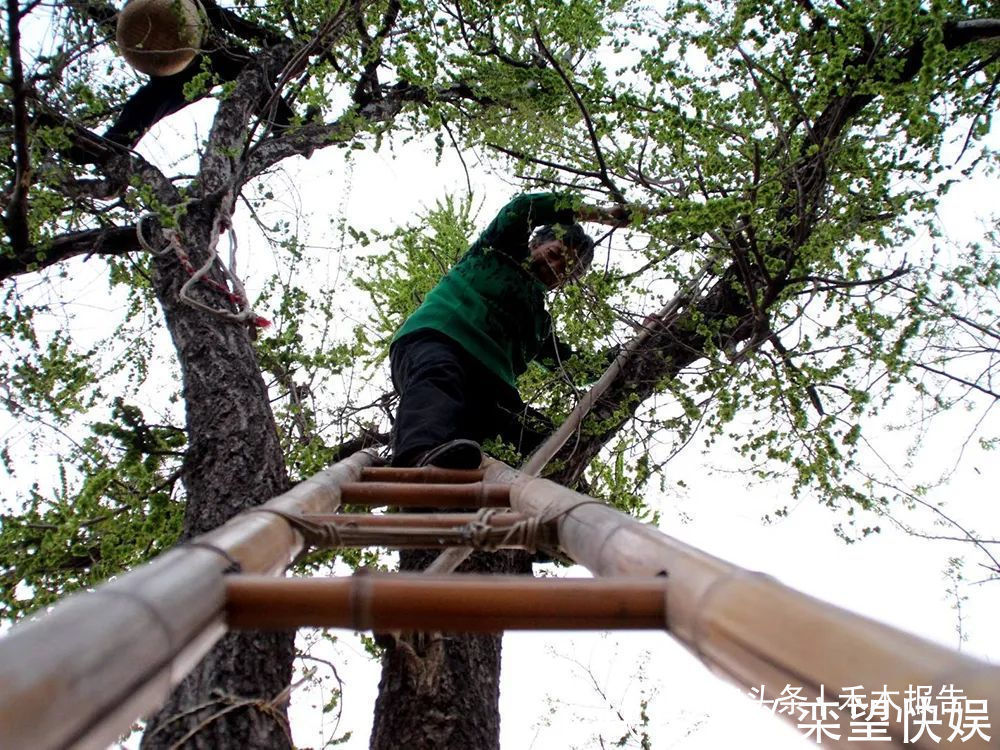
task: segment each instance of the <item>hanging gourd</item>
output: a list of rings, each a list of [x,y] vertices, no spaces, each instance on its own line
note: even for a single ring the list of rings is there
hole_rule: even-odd
[[[196,0],[129,0],[118,16],[116,38],[119,49],[127,62],[138,71],[153,76],[166,76],[175,74],[185,69],[199,52],[207,27],[204,11]]]

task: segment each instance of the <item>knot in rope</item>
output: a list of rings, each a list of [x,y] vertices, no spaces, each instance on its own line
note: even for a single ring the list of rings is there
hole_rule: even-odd
[[[537,550],[543,520],[535,516],[528,517],[505,528],[493,525],[491,521],[500,511],[495,508],[484,508],[478,512],[476,518],[461,529],[463,541],[466,545],[479,550],[493,551],[508,546],[522,547],[532,553]]]

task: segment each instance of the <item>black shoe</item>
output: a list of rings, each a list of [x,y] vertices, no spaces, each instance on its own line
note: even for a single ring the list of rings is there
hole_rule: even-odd
[[[423,455],[417,462],[417,466],[433,466],[450,469],[476,469],[480,467],[483,459],[482,450],[478,443],[467,439],[455,439],[430,450]]]

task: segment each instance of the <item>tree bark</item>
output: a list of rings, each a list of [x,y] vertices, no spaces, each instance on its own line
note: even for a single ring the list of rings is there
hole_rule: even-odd
[[[189,446],[182,477],[188,494],[183,535],[186,539],[216,527],[232,516],[287,490],[288,480],[268,397],[246,326],[226,320],[180,301],[178,292],[188,276],[173,254],[156,259],[153,281],[181,364]],[[141,747],[147,750],[178,747],[214,750],[256,748],[265,749],[292,748],[286,709],[294,652],[294,633],[245,633],[227,635],[179,687],[159,713],[150,719]],[[180,235],[200,252],[191,254],[194,265],[201,265],[215,219],[214,208],[207,202],[194,206],[182,223]],[[211,288],[199,285],[191,291],[205,304],[221,308],[230,306],[226,299]]]
[[[502,639],[500,635],[460,635],[436,633],[404,633],[393,636],[377,636],[377,641],[386,646],[378,697],[376,701],[370,746],[371,750],[470,750],[499,750],[499,687]],[[519,552],[475,553],[458,571],[509,574],[531,574],[531,561],[527,554]],[[436,557],[436,553],[425,551],[402,551],[399,566],[405,570],[423,569]]]

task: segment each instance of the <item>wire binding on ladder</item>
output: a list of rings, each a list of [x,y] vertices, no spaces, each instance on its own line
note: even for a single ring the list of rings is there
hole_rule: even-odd
[[[509,511],[497,508],[485,508],[480,510],[474,520],[456,529],[460,544],[480,550],[493,551],[510,546],[523,548],[533,553],[545,545],[542,532],[547,520],[531,516],[509,525],[500,526],[491,522],[497,515]],[[268,507],[259,507],[246,510],[243,514],[266,513],[280,517],[302,535],[306,546],[302,554],[316,548],[335,548],[353,545],[346,542],[335,520],[328,519],[318,522],[303,516]],[[379,544],[378,532],[372,532],[372,538],[367,543]],[[357,530],[352,530],[351,541],[357,544]]]
[[[222,571],[224,575],[227,574],[242,573],[242,564],[225,550],[207,542],[191,541],[178,543],[174,548],[188,548],[203,549],[214,553],[222,557],[229,562],[229,566]]]
[[[315,523],[297,514],[263,506],[249,509],[243,512],[244,514],[261,513],[273,514],[285,520],[291,526],[302,535],[306,546],[301,554],[305,554],[312,548],[335,548],[344,546],[338,529],[332,524]]]

